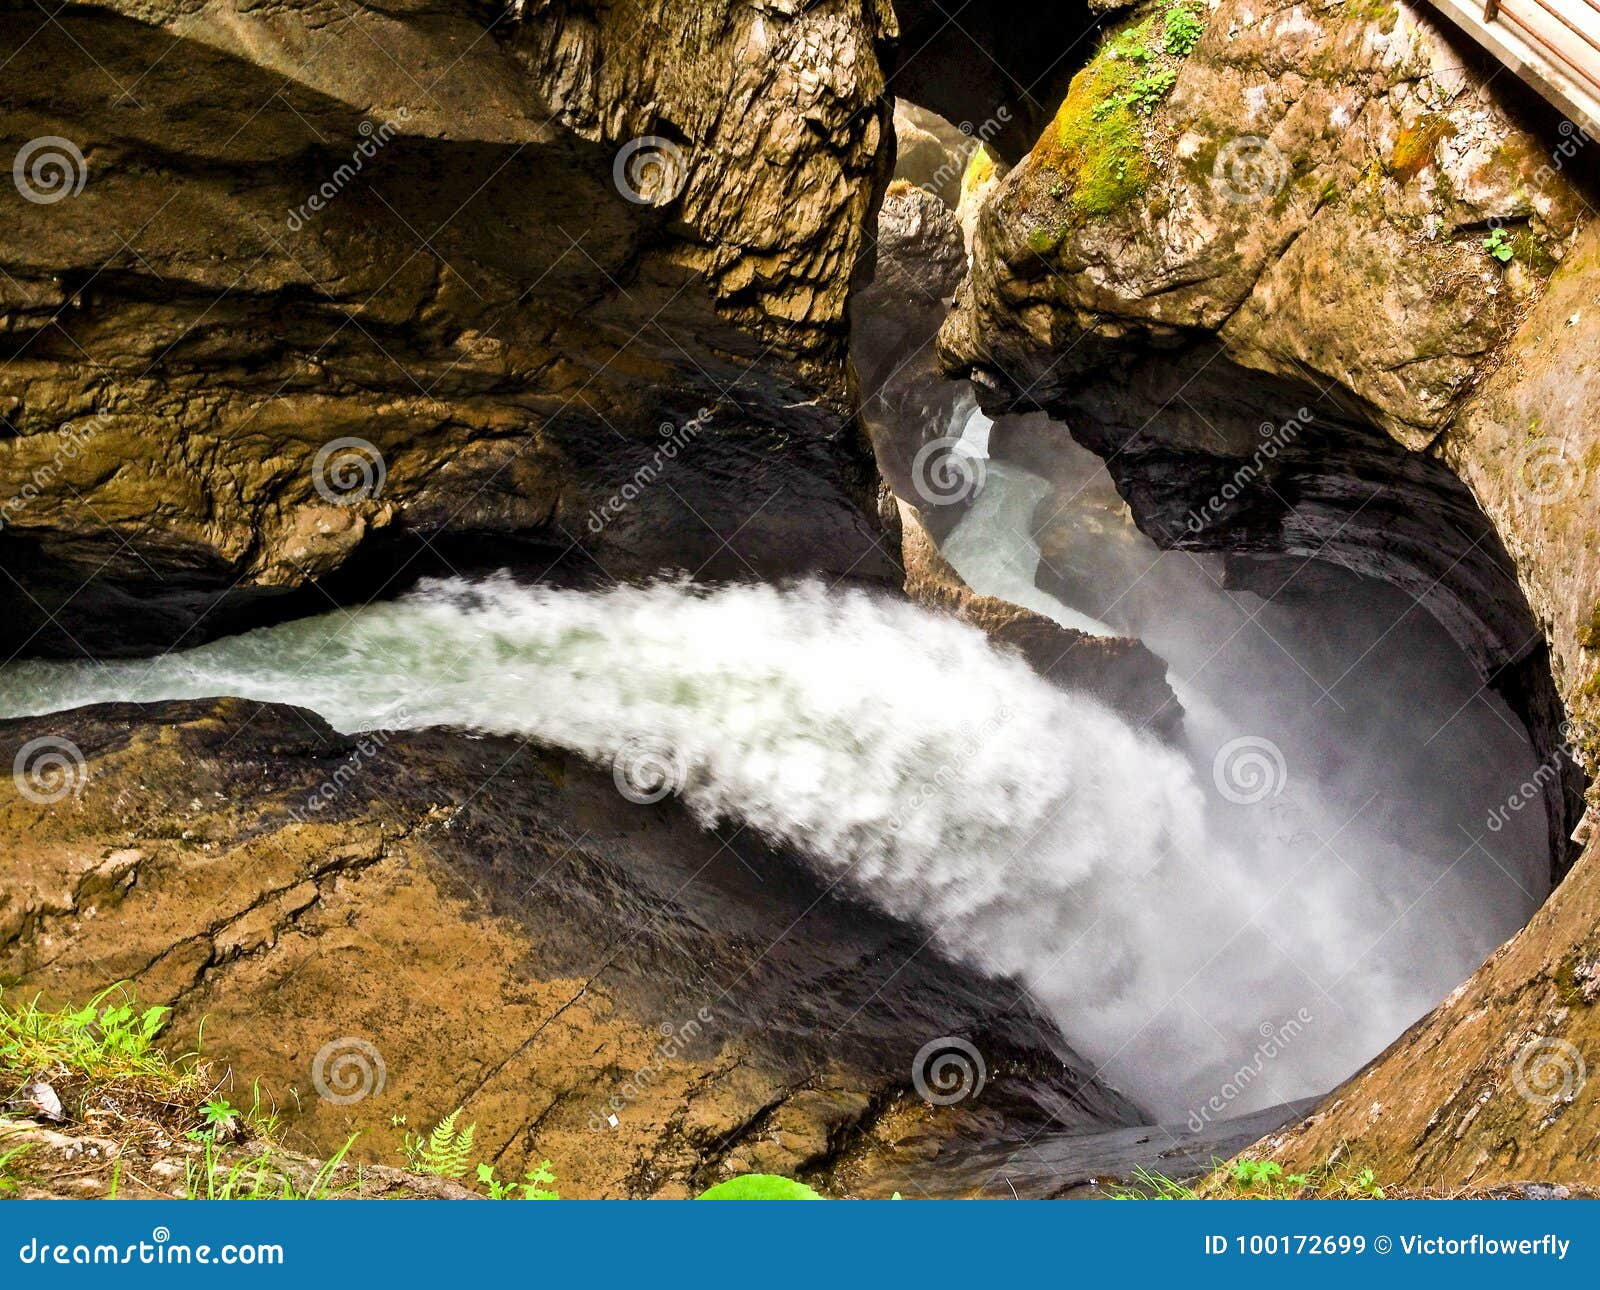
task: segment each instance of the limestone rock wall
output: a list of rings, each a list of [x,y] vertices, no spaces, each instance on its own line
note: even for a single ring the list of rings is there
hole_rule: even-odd
[[[825,571],[869,580],[894,577],[876,521],[871,456],[853,421],[844,352],[846,296],[890,154],[876,42],[892,35],[892,14],[845,0],[818,6],[536,5],[515,13],[464,3],[406,3],[356,11],[317,0],[261,8],[230,0],[74,4],[56,18],[8,0],[0,24],[0,152],[20,177],[0,194],[0,547],[7,649],[104,653],[187,644],[282,608],[282,597],[321,580],[336,594],[367,594],[425,564],[454,567],[509,534],[533,546],[532,559],[594,577],[681,568],[710,577]]]
[[[1419,10],[1406,5],[1352,6],[1322,0],[1268,8],[1227,0],[1190,11],[1203,25],[1189,49],[1168,50],[1169,9],[1149,5],[1125,19],[1077,76],[1055,120],[981,210],[971,273],[939,341],[945,370],[973,376],[993,409],[1045,408],[1103,456],[1142,528],[1164,546],[1235,552],[1238,583],[1273,588],[1313,557],[1399,584],[1449,628],[1485,677],[1522,714],[1559,773],[1544,786],[1553,815],[1552,847],[1564,862],[1565,836],[1582,816],[1581,775],[1562,750],[1561,717],[1527,572],[1462,480],[1474,478],[1440,443],[1502,359],[1521,321],[1573,248],[1591,199],[1577,186],[1587,145],[1495,82],[1467,48]]]
[[[1355,1157],[1392,1185],[1447,1188],[1546,1178],[1593,1183],[1600,1122],[1600,990],[1600,858],[1578,768],[1600,768],[1594,725],[1600,674],[1595,476],[1600,463],[1600,228],[1592,221],[1595,143],[1522,96],[1423,12],[1408,5],[1218,3],[1189,53],[1167,53],[1161,8],[1137,11],[1076,78],[1059,116],[981,210],[972,271],[940,340],[945,369],[974,376],[994,408],[1047,408],[1104,457],[1141,526],[1164,545],[1232,551],[1238,580],[1272,587],[1310,556],[1404,585],[1446,624],[1527,720],[1544,760],[1537,783],[1506,789],[1550,808],[1557,859],[1576,825],[1572,867],[1537,917],[1444,1002],[1295,1128],[1251,1148],[1299,1168]]]

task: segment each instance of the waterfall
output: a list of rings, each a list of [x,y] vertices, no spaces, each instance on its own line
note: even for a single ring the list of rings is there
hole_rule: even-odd
[[[1217,833],[1215,793],[1184,758],[1090,699],[1052,686],[969,626],[887,597],[819,585],[698,587],[683,581],[583,592],[522,585],[503,575],[480,581],[436,580],[399,600],[274,626],[148,661],[15,663],[0,670],[5,715],[39,714],[102,701],[147,701],[225,695],[310,707],[340,730],[442,726],[540,739],[612,769],[622,811],[675,792],[702,823],[745,826],[800,853],[824,882],[925,929],[932,945],[995,973],[1010,975],[1103,1075],[1159,1113],[1185,1115],[1260,1046],[1263,1034],[1310,1009],[1319,1033],[1277,1056],[1269,1079],[1230,1111],[1322,1089],[1393,1035],[1417,1008],[1365,973],[1347,975],[1336,1010],[1314,996],[1306,974],[1332,974],[1358,902],[1296,914],[1275,943],[1250,934],[1282,876]]]

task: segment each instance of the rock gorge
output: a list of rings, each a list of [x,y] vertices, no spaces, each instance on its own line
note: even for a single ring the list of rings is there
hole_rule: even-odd
[[[1302,1167],[1357,1152],[1397,1185],[1444,1188],[1546,1178],[1598,1184],[1594,1084],[1547,1102],[1518,1094],[1530,1052],[1558,1042],[1600,1064],[1600,844],[1585,791],[1600,762],[1600,575],[1591,556],[1600,527],[1600,229],[1593,219],[1597,147],[1497,75],[1462,40],[1412,4],[1215,2],[1155,101],[1135,106],[1116,42],[1166,7],[989,5],[956,24],[936,4],[406,1],[352,11],[320,0],[102,0],[61,10],[2,0],[4,155],[48,135],[82,153],[84,184],[62,200],[0,199],[0,538],[7,655],[141,655],[399,589],[421,573],[519,560],[550,579],[575,583],[683,571],[706,579],[822,575],[892,589],[973,622],[1044,670],[1170,732],[1179,718],[1158,661],[1139,642],[1089,638],[964,586],[934,548],[944,516],[921,514],[866,394],[911,361],[921,382],[969,378],[988,414],[1047,411],[1104,460],[1140,528],[1163,547],[1224,552],[1231,585],[1274,592],[1313,559],[1401,587],[1447,628],[1535,739],[1556,889],[1528,927],[1352,1080],[1257,1150]],[[85,791],[62,801],[4,800],[3,980],[69,997],[127,977],[239,1067],[304,1092],[311,1053],[340,1034],[376,1035],[398,1089],[441,1114],[470,1096],[507,1166],[562,1152],[575,1194],[683,1194],[734,1169],[777,1170],[876,1195],[943,1152],[1064,1127],[1136,1126],[1140,1109],[1097,1081],[1031,1009],[940,957],[885,981],[911,931],[813,888],[747,839],[723,838],[712,884],[691,889],[695,826],[672,802],[618,812],[604,775],[547,748],[429,731],[353,742],[301,710],[223,700],[5,722],[4,749],[66,733],[89,757]],[[898,95],[986,141],[959,214],[923,192],[890,192]],[[925,1035],[984,1034],[998,1096],[951,1112],[914,1097],[906,1059]],[[812,919],[777,978],[660,1059],[661,1019],[682,1027],[781,924]],[[928,323],[922,352],[851,363],[852,305],[876,291]],[[387,1103],[345,1109],[307,1096],[294,1129],[327,1150],[352,1126],[382,1136]],[[341,438],[369,443],[366,496],[330,496],[317,454]],[[336,809],[307,822],[290,808],[353,757],[374,770]],[[653,1072],[623,1130],[593,1125],[615,1087]],[[816,1042],[850,1014],[862,1045]],[[649,489],[665,441],[688,445]],[[1486,255],[1489,232],[1505,230],[1514,258]],[[395,988],[408,955],[429,966]]]

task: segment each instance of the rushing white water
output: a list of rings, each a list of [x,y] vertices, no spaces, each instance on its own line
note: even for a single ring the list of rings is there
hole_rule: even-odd
[[[1290,1016],[1305,996],[1301,963],[1322,964],[1344,930],[1328,918],[1297,928],[1293,957],[1252,947],[1221,976],[1209,969],[1237,926],[1272,895],[1247,864],[1211,837],[1206,797],[1185,759],[1090,700],[1053,687],[967,626],[894,600],[813,585],[701,589],[675,582],[586,593],[519,585],[505,578],[434,583],[398,601],[267,628],[157,660],[102,663],[23,662],[0,670],[6,715],[42,713],[94,702],[231,695],[309,706],[342,730],[443,725],[536,737],[616,768],[620,785],[643,797],[661,772],[702,821],[736,821],[802,851],[823,877],[928,930],[939,946],[993,970],[1014,974],[1113,1081],[1159,1110],[1178,1112],[1256,1049],[1262,1020]],[[1310,1043],[1285,1053],[1278,1083],[1297,1093],[1337,1075]],[[1372,1045],[1393,1029],[1394,1018],[1381,1008],[1355,1042]]]
[[[1402,593],[1368,583],[1279,603],[1224,588],[1217,563],[1158,549],[1134,528],[1101,463],[1041,417],[1006,424],[1001,455],[986,462],[984,486],[940,548],[972,585],[1082,629],[1089,612],[1142,639],[1169,664],[1169,679],[1185,711],[1183,748],[1204,782],[1234,766],[1259,777],[1212,807],[1205,847],[1235,874],[1247,904],[1227,909],[1215,925],[1216,944],[1228,946],[1181,998],[1233,1037],[1248,1036],[1242,1021],[1257,1007],[1265,1043],[1238,1063],[1249,1080],[1223,1079],[1221,1101],[1228,1115],[1320,1089],[1305,1076],[1320,1065],[1328,1085],[1352,1071],[1441,998],[1532,913],[1546,887],[1545,821],[1540,810],[1518,813],[1499,830],[1485,831],[1484,816],[1537,773],[1531,746],[1516,717],[1480,681],[1444,631]],[[1289,975],[1262,992],[1238,967],[1260,957]],[[1048,480],[1008,458],[1013,447],[1050,472]],[[1303,1006],[1313,1019],[1302,1031],[1280,1021]],[[1175,934],[1182,935],[1182,914],[1169,908]]]

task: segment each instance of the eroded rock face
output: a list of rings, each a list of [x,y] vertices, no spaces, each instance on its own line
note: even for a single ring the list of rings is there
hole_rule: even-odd
[[[798,861],[741,830],[707,835],[671,799],[643,807],[623,800],[608,773],[539,747],[438,731],[342,738],[305,710],[221,701],[91,708],[0,729],[8,766],[21,744],[45,736],[71,739],[85,757],[56,801],[23,797],[8,780],[0,811],[8,874],[0,900],[0,974],[67,1002],[126,977],[144,1001],[175,1006],[170,1042],[191,1045],[203,1017],[206,1055],[231,1065],[243,1089],[259,1075],[295,1142],[326,1154],[361,1129],[356,1158],[397,1163],[403,1114],[414,1129],[466,1104],[484,1156],[509,1177],[548,1156],[567,1196],[682,1196],[742,1170],[799,1173],[827,1187],[885,1195],[942,1152],[996,1140],[1025,1141],[1047,1126],[1095,1128],[1141,1122],[1132,1105],[1078,1073],[1085,1069],[1019,989],[985,978],[932,952],[922,934],[824,889]],[[927,1041],[964,1035],[985,1057],[988,1085],[960,1106],[932,1107],[914,1092],[913,1061]]]
[[[1168,682],[1165,663],[1140,641],[1126,637],[1096,636],[1062,626],[1043,615],[996,597],[976,594],[942,556],[911,506],[900,502],[906,595],[924,606],[946,612],[979,628],[995,642],[1020,653],[1036,671],[1066,688],[1088,692],[1138,725],[1169,738],[1176,736],[1182,722],[1182,709]]]
[[[1583,854],[1540,912],[1447,1000],[1296,1129],[1261,1145],[1281,1159],[1300,1163],[1322,1160],[1342,1141],[1355,1142],[1391,1176],[1434,1182],[1509,1182],[1539,1177],[1595,1182],[1600,1120],[1600,845],[1590,816],[1578,833],[1588,841]],[[1596,710],[1600,689],[1600,638],[1593,627],[1598,588],[1592,556],[1600,526],[1600,496],[1594,487],[1600,402],[1600,223],[1590,226],[1516,334],[1502,362],[1444,437],[1440,450],[1473,487],[1514,555],[1531,603],[1549,639],[1556,680],[1570,713],[1565,742],[1591,768],[1600,752]],[[1524,809],[1519,788],[1517,805],[1493,802],[1490,809]]]
[[[294,589],[366,566],[366,594],[396,566],[515,533],[539,561],[626,576],[672,566],[714,577],[824,570],[870,580],[894,576],[874,518],[872,460],[850,412],[843,304],[889,157],[877,49],[888,11],[842,2],[796,9],[695,6],[692,33],[674,5],[593,11],[559,3],[487,23],[467,2],[348,12],[318,0],[271,6],[105,1],[48,17],[31,4],[3,5],[4,159],[28,152],[27,182],[0,195],[0,466],[7,649],[106,654],[189,642],[239,625]]]
[[[1023,655],[1036,671],[1069,689],[1084,690],[1157,734],[1172,737],[1181,725],[1181,709],[1166,680],[1165,665],[1138,640],[1095,636],[1063,627],[1043,615],[993,596],[977,594],[941,555],[932,532],[946,536],[964,512],[977,480],[960,477],[961,465],[948,459],[948,440],[972,400],[964,385],[952,382],[937,371],[932,342],[967,266],[961,231],[951,210],[935,194],[897,178],[888,191],[876,224],[877,258],[874,279],[852,301],[852,354],[867,394],[863,410],[884,479],[892,486],[906,595],[923,606],[953,615],[982,629],[992,640]]]
[[[1078,75],[1056,120],[982,210],[971,273],[939,342],[945,369],[974,376],[993,409],[1043,408],[1069,421],[1075,437],[1102,454],[1142,528],[1164,546],[1245,553],[1231,568],[1238,584],[1270,590],[1314,557],[1405,587],[1450,630],[1484,675],[1527,720],[1542,754],[1563,763],[1546,786],[1558,859],[1580,813],[1581,776],[1561,757],[1560,708],[1521,570],[1438,444],[1502,355],[1524,312],[1571,249],[1585,202],[1544,142],[1477,83],[1466,54],[1414,8],[1299,4],[1267,11],[1227,0],[1209,14],[1191,54],[1159,55],[1148,70],[1173,77],[1148,114],[1135,104],[1129,47],[1166,44],[1160,10],[1145,9]],[[1503,266],[1484,247],[1490,226],[1500,227],[1515,256]]]
[[[1164,545],[1233,551],[1233,576],[1266,591],[1284,581],[1283,554],[1329,560],[1413,590],[1526,718],[1544,761],[1536,778],[1484,807],[1488,830],[1497,811],[1549,808],[1556,856],[1582,813],[1580,764],[1594,772],[1597,679],[1596,426],[1600,424],[1600,227],[1583,225],[1593,142],[1478,89],[1470,56],[1414,9],[1299,4],[1267,11],[1222,0],[1190,55],[1170,61],[1176,80],[1151,117],[1098,106],[1118,91],[1120,69],[1102,54],[1079,76],[1056,124],[1004,182],[981,216],[973,272],[940,342],[947,368],[976,375],[999,408],[1043,407],[1068,419],[1075,435],[1103,455],[1142,528]],[[1592,1183],[1600,1112],[1591,1075],[1600,1038],[1599,870],[1591,817],[1577,831],[1587,845],[1544,908],[1473,977],[1297,1127],[1249,1150],[1303,1169],[1350,1152],[1399,1186],[1496,1185],[1542,1176]],[[1484,244],[1498,227],[1513,256],[1503,268]]]

